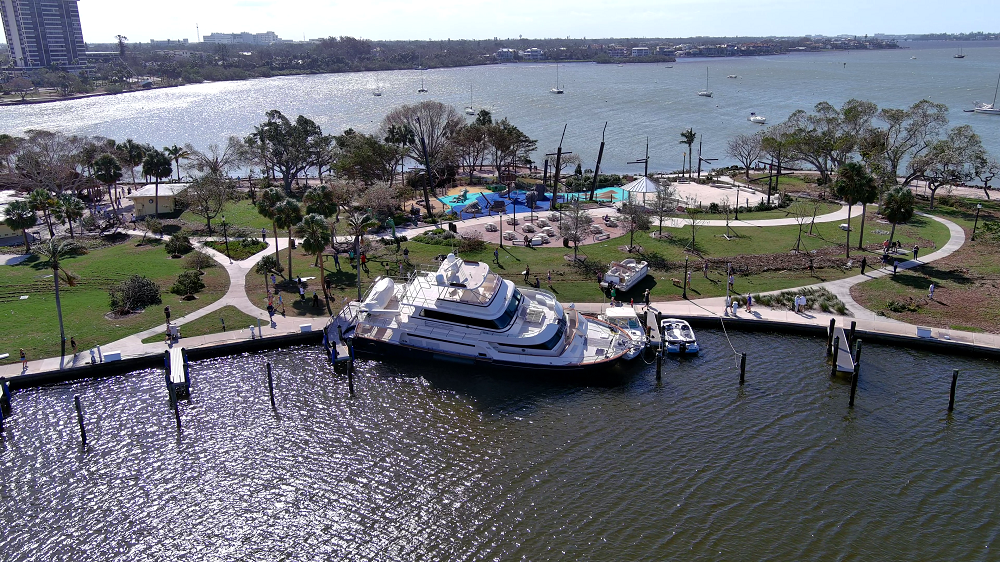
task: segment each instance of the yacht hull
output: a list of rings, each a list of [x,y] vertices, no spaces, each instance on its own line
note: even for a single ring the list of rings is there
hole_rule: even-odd
[[[354,339],[354,348],[356,353],[379,358],[390,358],[409,362],[416,361],[429,361],[469,366],[507,372],[558,374],[577,374],[590,375],[611,374],[622,361],[622,356],[612,357],[606,360],[583,364],[567,365],[543,365],[529,362],[496,360],[452,353],[440,350],[432,350],[357,336]]]

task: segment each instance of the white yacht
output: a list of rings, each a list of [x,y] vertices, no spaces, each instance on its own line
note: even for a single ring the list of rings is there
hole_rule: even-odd
[[[699,347],[694,333],[689,324],[685,320],[674,318],[666,318],[661,321],[661,330],[663,334],[663,341],[666,347],[666,352],[673,354],[686,354],[697,355],[699,352]]]
[[[766,124],[766,119],[764,116],[756,115],[753,111],[748,118],[749,121],[756,124]]]
[[[713,97],[713,92],[709,88],[708,82],[709,76],[708,74],[710,69],[706,68],[706,85],[705,89],[698,92],[698,95],[704,97]]]
[[[998,80],[993,101],[992,103],[979,103],[977,102],[973,111],[976,113],[998,115],[1000,115],[1000,108],[996,107],[998,93],[1000,90],[1000,76]]]
[[[633,307],[629,306],[611,306],[606,309],[603,315],[599,316],[600,319],[605,321],[610,324],[619,328],[626,333],[631,340],[631,344],[628,351],[624,356],[624,360],[631,360],[638,356],[645,348],[648,343],[645,330],[642,323]]]
[[[331,342],[340,341],[340,334],[352,337],[355,352],[410,359],[435,360],[508,369],[579,373],[604,371],[617,364],[632,347],[632,340],[624,331],[607,323],[580,315],[572,305],[564,308],[550,292],[520,287],[490,271],[488,264],[464,260],[450,253],[435,272],[416,272],[399,285],[388,277],[379,277],[361,302],[353,302],[327,324],[326,335]]]
[[[603,281],[599,284],[603,288],[607,288],[613,283],[617,290],[621,292],[627,291],[634,287],[638,282],[648,274],[648,263],[644,261],[638,262],[631,257],[620,262],[613,262],[603,276]]]

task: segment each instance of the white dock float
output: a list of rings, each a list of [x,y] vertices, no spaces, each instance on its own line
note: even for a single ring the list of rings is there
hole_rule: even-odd
[[[165,352],[165,367],[166,371],[165,376],[168,389],[174,396],[181,397],[189,396],[190,388],[190,384],[189,367],[186,358],[186,351],[184,348],[172,347]]]
[[[845,331],[841,326],[834,329],[834,339],[839,338],[839,350],[837,353],[837,372],[853,373],[855,366],[849,340]]]

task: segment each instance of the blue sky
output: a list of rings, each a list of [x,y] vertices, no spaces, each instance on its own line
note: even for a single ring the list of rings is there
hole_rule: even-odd
[[[92,43],[113,42],[115,34],[123,34],[133,41],[148,42],[149,38],[196,40],[195,24],[199,24],[201,33],[246,31],[253,32],[274,31],[285,40],[345,35],[374,39],[484,39],[496,37],[683,37],[703,35],[758,35],[850,34],[994,31],[999,20],[983,21],[983,2],[951,1],[945,10],[940,2],[927,0],[843,0],[837,3],[810,0],[550,0],[541,3],[530,0],[437,0],[428,3],[396,0],[368,0],[363,2],[340,0],[175,0],[168,2],[138,2],[134,0],[79,0],[85,39]]]

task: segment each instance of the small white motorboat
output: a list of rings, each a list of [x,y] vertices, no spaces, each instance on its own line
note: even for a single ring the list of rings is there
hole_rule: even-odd
[[[604,314],[599,317],[599,319],[619,328],[629,337],[631,341],[627,352],[623,355],[623,359],[628,360],[633,359],[639,355],[647,345],[648,341],[643,325],[633,307],[629,306],[611,306],[606,309]]]
[[[734,79],[738,78],[738,75],[732,74],[730,75],[729,75],[726,77],[730,79]]]
[[[669,318],[661,320],[661,329],[666,352],[670,354],[680,354],[697,355],[699,352],[699,347],[694,333],[689,324],[685,320],[674,318]]]
[[[648,274],[648,263],[644,261],[638,262],[631,257],[620,262],[616,262],[612,263],[607,271],[604,275],[600,284],[601,288],[607,288],[613,283],[617,290],[621,292],[627,291],[634,287],[638,282]]]
[[[757,124],[765,124],[767,119],[763,116],[757,115],[753,112],[751,112],[749,118],[748,116],[748,121]]]

